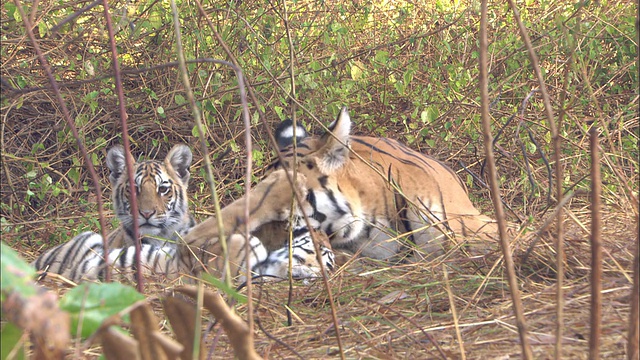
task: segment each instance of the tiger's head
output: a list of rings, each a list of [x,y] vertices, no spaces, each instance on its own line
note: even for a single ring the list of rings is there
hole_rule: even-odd
[[[113,147],[108,152],[106,162],[108,167],[111,172],[109,178],[112,185],[112,199],[115,212],[129,238],[133,239],[133,216],[137,216],[140,233],[143,237],[143,242],[161,244],[167,239],[176,239],[175,233],[182,235],[195,224],[188,208],[187,188],[190,176],[189,167],[192,161],[192,153],[188,146],[180,144],[174,146],[163,161],[153,160],[134,162],[134,181],[138,210],[137,214],[131,214],[130,189],[126,170],[124,149],[120,146]]]

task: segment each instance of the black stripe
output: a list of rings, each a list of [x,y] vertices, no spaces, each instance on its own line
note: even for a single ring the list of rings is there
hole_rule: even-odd
[[[327,190],[327,194],[330,200],[333,204],[336,211],[340,216],[346,215],[348,212],[344,210],[340,207],[338,202],[336,199],[333,191],[329,189],[325,189]],[[349,207],[348,202],[347,205]]]
[[[94,235],[94,233],[84,233],[87,235],[75,243],[64,256],[60,265],[60,270],[62,270],[70,264],[77,263],[79,260],[82,261],[86,258],[88,254],[101,254],[103,250],[99,251],[96,249],[102,249],[102,244],[97,244],[88,249],[85,250],[81,257],[78,257],[80,253],[83,249],[85,244],[90,237]],[[96,252],[94,253],[94,248]]]
[[[402,158],[396,155],[393,155],[361,139],[356,138],[352,138],[353,141],[359,143],[368,147],[372,150],[397,160],[404,164],[413,166],[418,168],[424,170],[423,168],[413,161]],[[421,157],[428,157],[423,154],[403,146],[401,146],[398,150],[402,152],[409,157],[413,158],[419,162],[435,171],[436,170]],[[386,143],[391,146],[395,149],[396,147],[392,146],[389,142],[387,138],[378,139]],[[396,142],[397,145],[401,145],[400,144]]]

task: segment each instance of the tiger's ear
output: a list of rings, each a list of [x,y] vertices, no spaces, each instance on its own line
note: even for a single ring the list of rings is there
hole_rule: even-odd
[[[106,160],[107,166],[111,172],[109,178],[112,185],[115,185],[120,177],[126,170],[125,157],[125,153],[123,147],[117,144],[108,151]],[[131,159],[132,163],[136,163],[132,156]]]
[[[192,162],[192,153],[189,147],[183,144],[177,144],[170,150],[165,160],[166,166],[173,168],[176,173],[180,178],[184,185],[187,185],[189,180],[190,176],[189,168]]]
[[[322,173],[327,174],[333,173],[344,165],[349,158],[349,150],[351,123],[350,116],[348,112],[347,107],[343,107],[337,117],[335,121],[328,126],[329,131],[322,136],[321,141],[322,144],[318,152],[319,156],[318,161],[318,165]]]
[[[294,132],[295,134],[296,143],[298,143],[307,136],[306,130],[299,121],[296,124],[295,131],[294,130],[293,121],[290,119],[286,119],[279,124],[276,129],[274,134],[277,142],[278,148],[281,150],[293,144]]]

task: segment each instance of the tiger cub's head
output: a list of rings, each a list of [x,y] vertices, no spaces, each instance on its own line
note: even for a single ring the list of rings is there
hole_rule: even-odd
[[[130,189],[126,170],[124,149],[120,146],[113,147],[108,152],[106,162],[111,172],[109,178],[113,188],[112,199],[115,212],[126,233],[131,237],[133,233],[133,215],[137,216],[141,235],[169,239],[175,239],[175,233],[183,234],[194,225],[188,207],[187,188],[190,175],[189,168],[192,161],[192,153],[188,146],[180,144],[174,146],[163,161],[153,160],[134,162],[134,180],[138,210],[138,214],[131,214]],[[143,241],[151,243],[157,242],[147,237]]]

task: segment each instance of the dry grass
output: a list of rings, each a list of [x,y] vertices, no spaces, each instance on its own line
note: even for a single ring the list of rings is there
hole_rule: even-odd
[[[341,325],[340,329],[347,358],[439,358],[438,345],[448,358],[460,358],[459,349],[440,262],[436,261],[426,264],[411,264],[386,267],[369,264],[365,266],[369,273],[351,274],[349,267],[340,270],[331,280]],[[496,259],[483,261],[470,261],[460,255],[444,262],[447,266],[467,358],[478,359],[519,357],[520,348],[505,277],[500,264],[494,267]],[[269,284],[261,288],[257,316],[266,332],[296,350],[304,358],[323,358],[337,354],[330,316],[320,283],[307,287],[300,284],[293,289],[295,302],[290,306],[295,314],[293,326],[287,327],[283,299],[287,298],[287,284]],[[625,353],[626,336],[631,285],[629,271],[635,234],[633,219],[610,213],[603,234],[606,252],[603,281],[603,326],[601,352],[603,358],[621,358]],[[569,358],[586,358],[588,353],[589,321],[589,281],[588,236],[577,223],[567,222],[567,258],[565,355]],[[534,251],[535,257],[518,273],[535,359],[553,358],[554,346],[555,291],[552,268],[553,259],[544,244]],[[273,358],[295,358],[295,353],[276,343],[259,330],[255,342],[261,353]]]
[[[447,268],[451,289],[458,315],[458,323],[467,359],[504,359],[518,357],[521,351],[506,279],[497,247],[495,251],[484,257],[471,259],[456,250],[436,260],[421,263],[390,265],[363,259],[351,260],[332,275],[330,280],[340,323],[340,330],[346,358],[383,359],[443,358],[452,359],[461,357],[443,273],[443,263]],[[254,302],[256,326],[255,347],[264,358],[281,359],[317,359],[338,357],[338,350],[326,294],[320,280],[307,285],[300,282],[294,283],[292,304],[286,306],[289,288],[287,281],[257,284],[254,289]],[[619,359],[625,356],[631,286],[630,272],[635,238],[635,225],[632,216],[609,209],[603,215],[604,256],[602,285],[603,291],[601,358]],[[567,258],[566,262],[564,356],[573,359],[586,359],[588,354],[590,289],[589,274],[588,212],[574,205],[566,224]],[[556,315],[554,258],[551,245],[542,238],[524,265],[519,260],[527,246],[522,241],[515,252],[523,302],[533,353],[536,360],[553,358],[555,342],[554,332]],[[212,318],[205,318],[203,322],[206,349],[217,359],[232,358],[233,351],[227,338]],[[159,298],[174,286],[158,280],[147,283],[146,293],[161,317]],[[94,348],[82,352],[84,358],[95,358],[101,351]],[[238,313],[246,318],[246,306],[237,306]],[[287,325],[287,307],[291,310],[292,325]]]

